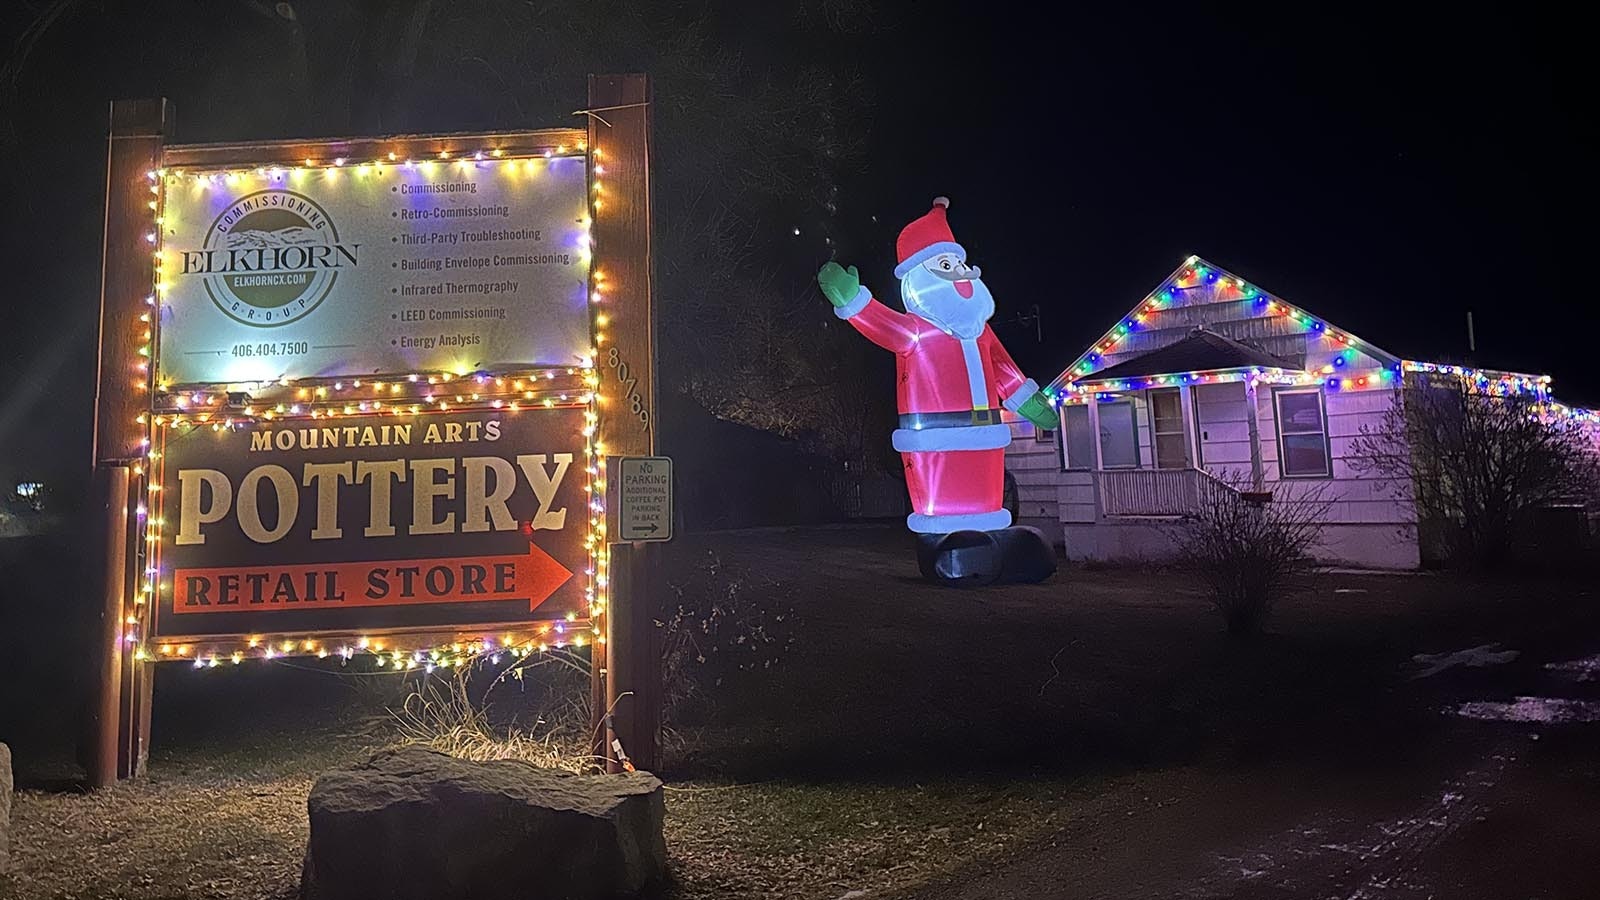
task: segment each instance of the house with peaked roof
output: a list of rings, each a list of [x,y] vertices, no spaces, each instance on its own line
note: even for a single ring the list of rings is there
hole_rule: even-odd
[[[1549,376],[1466,368],[1404,359],[1199,257],[1190,257],[1046,387],[1059,409],[1060,427],[1053,433],[1039,431],[1025,421],[1015,421],[1006,467],[1015,485],[1016,519],[1063,543],[1068,558],[1083,560],[1158,560],[1174,552],[1168,526],[1221,490],[1284,497],[1315,485],[1330,506],[1319,555],[1332,562],[1374,568],[1414,568],[1424,562],[1410,486],[1351,465],[1354,441],[1364,426],[1377,426],[1411,373],[1434,373],[1471,380],[1482,390],[1533,394],[1561,413],[1596,421],[1595,413],[1560,406],[1549,397]]]

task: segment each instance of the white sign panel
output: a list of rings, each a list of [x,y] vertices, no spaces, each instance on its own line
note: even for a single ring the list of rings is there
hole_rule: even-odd
[[[311,376],[350,376],[578,365],[590,352],[585,157],[474,159],[302,169],[273,168],[226,175],[169,174],[164,186],[160,248],[161,292],[158,373],[162,383],[247,382]]]
[[[619,472],[618,511],[620,540],[627,542],[638,541],[665,541],[671,539],[673,517],[672,460],[665,457],[624,457],[619,460]]]

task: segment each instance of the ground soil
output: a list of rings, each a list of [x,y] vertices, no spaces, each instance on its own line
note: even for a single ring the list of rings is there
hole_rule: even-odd
[[[1530,696],[1594,703],[1597,683],[1546,666],[1600,653],[1600,589],[1587,578],[1535,576],[1484,581],[1444,575],[1323,574],[1280,603],[1267,635],[1230,639],[1189,578],[1162,571],[1064,569],[1046,584],[962,591],[917,581],[911,538],[894,526],[764,530],[691,536],[670,545],[678,568],[715,553],[741,590],[797,613],[796,642],[779,665],[713,688],[713,705],[687,709],[670,745],[668,836],[677,898],[1341,897],[1579,898],[1600,895],[1600,724],[1486,721],[1454,715],[1463,703]],[[13,876],[0,879],[0,898],[292,898],[305,836],[304,797],[315,774],[394,739],[382,711],[401,695],[393,680],[259,663],[208,671],[163,669],[158,681],[151,778],[91,795],[79,791],[72,745],[84,684],[83,611],[50,609],[51,572],[70,543],[0,547],[0,629],[14,658],[0,693],[0,735],[18,755]],[[1415,657],[1493,643],[1519,653],[1504,663],[1454,665],[1427,677]]]

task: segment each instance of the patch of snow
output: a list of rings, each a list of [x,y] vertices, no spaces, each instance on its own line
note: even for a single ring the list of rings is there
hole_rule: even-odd
[[[1369,593],[1368,589],[1360,588],[1336,588],[1332,593],[1339,594],[1365,594]]]
[[[1431,577],[1435,573],[1429,570],[1413,569],[1368,568],[1344,566],[1334,566],[1321,570],[1326,574],[1340,575],[1410,577]]]
[[[1518,697],[1512,702],[1476,701],[1460,704],[1455,713],[1461,716],[1486,721],[1504,721],[1555,724],[1591,722],[1600,721],[1600,701],[1537,697]]]
[[[1600,653],[1590,657],[1546,664],[1545,669],[1582,682],[1594,681],[1600,678]]]
[[[1444,896],[1419,878],[1419,863],[1463,824],[1479,819],[1506,768],[1518,759],[1508,735],[1496,741],[1504,751],[1479,760],[1417,798],[1418,804],[1408,814],[1374,820],[1336,806],[1315,812],[1313,817],[1268,838],[1265,843],[1229,856],[1219,856],[1213,874],[1196,880],[1189,892],[1179,895],[1186,900],[1239,895],[1247,882],[1273,887],[1275,896],[1314,897],[1329,900],[1419,900]]]
[[[1509,663],[1518,658],[1521,652],[1517,650],[1500,650],[1500,644],[1493,643],[1447,653],[1431,654],[1415,654],[1411,660],[1423,669],[1414,675],[1413,679],[1427,678],[1456,667],[1484,667]]]

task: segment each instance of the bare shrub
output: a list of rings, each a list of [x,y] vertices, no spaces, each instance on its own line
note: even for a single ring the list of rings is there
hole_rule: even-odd
[[[1494,394],[1457,375],[1413,375],[1378,424],[1364,427],[1353,443],[1350,464],[1357,471],[1395,479],[1415,500],[1420,538],[1451,564],[1482,569],[1501,568],[1523,544],[1524,531],[1535,510],[1549,506],[1593,503],[1598,492],[1593,436],[1576,420],[1552,414],[1548,404],[1536,394]]]
[[[779,665],[796,639],[798,620],[779,583],[726,563],[712,550],[694,557],[669,556],[664,589],[657,598],[653,623],[658,630],[662,686],[662,722],[670,729],[683,724],[690,709],[714,703],[719,693],[744,684]],[[501,672],[488,690],[514,682],[539,696],[530,706],[545,716],[566,697],[583,714],[574,720],[587,721],[590,652],[569,647],[523,657]]]
[[[726,565],[714,551],[708,551],[688,568],[669,580],[670,589],[656,624],[662,629],[664,698],[664,719],[669,723],[679,723],[693,704],[710,700],[717,689],[768,671],[778,665],[795,640],[797,622],[793,608],[778,598],[778,586]]]
[[[1319,566],[1310,553],[1321,537],[1330,502],[1324,499],[1321,485],[1295,489],[1280,485],[1277,498],[1266,503],[1245,499],[1238,490],[1220,489],[1206,492],[1197,511],[1185,517],[1173,530],[1180,565],[1194,573],[1205,585],[1212,604],[1223,617],[1229,634],[1255,634],[1262,630],[1276,601],[1296,580],[1314,572]]]
[[[570,647],[514,658],[502,668],[493,650],[466,666],[416,673],[402,704],[389,712],[404,743],[422,745],[459,757],[478,760],[514,758],[577,771],[593,764],[588,742],[590,656]],[[796,639],[793,608],[779,600],[778,586],[725,565],[715,553],[708,552],[669,577],[656,625],[662,636],[663,721],[669,727],[682,725],[690,710],[714,702],[719,693],[775,668]]]

